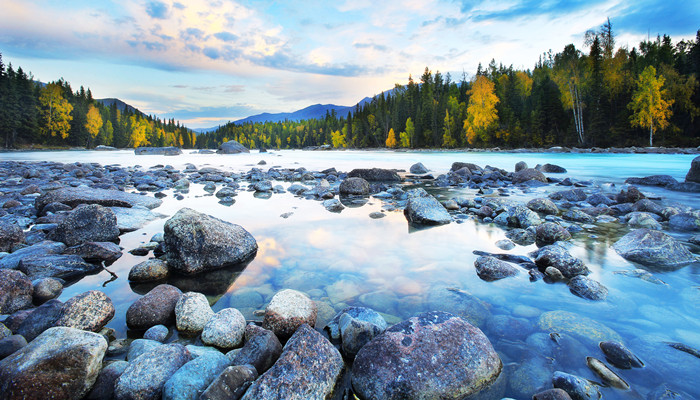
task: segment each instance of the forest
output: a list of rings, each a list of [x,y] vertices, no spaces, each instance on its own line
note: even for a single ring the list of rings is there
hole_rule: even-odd
[[[48,147],[74,146],[90,148],[102,144],[121,148],[145,146],[177,146],[187,148],[216,148],[224,141],[235,140],[250,148],[301,148],[328,144],[335,148],[507,148],[559,146],[598,147],[650,146],[693,147],[700,145],[700,29],[694,39],[675,42],[667,34],[643,41],[636,47],[616,46],[612,24],[609,20],[598,29],[586,32],[581,50],[569,43],[560,53],[549,51],[542,54],[532,70],[520,70],[491,61],[486,67],[480,65],[471,80],[464,73],[457,79],[426,67],[417,82],[409,75],[407,84],[399,84],[345,115],[327,113],[325,118],[311,120],[238,124],[232,121],[212,132],[198,135],[173,120],[166,121],[132,110],[103,105],[93,99],[90,89],[73,90],[63,79],[45,85],[37,82],[20,68],[4,65],[0,54],[0,143],[6,148],[37,146]]]

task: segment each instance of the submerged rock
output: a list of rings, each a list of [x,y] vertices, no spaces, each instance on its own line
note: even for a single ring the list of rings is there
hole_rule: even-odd
[[[601,323],[573,312],[563,311],[551,311],[541,314],[538,324],[541,329],[548,332],[566,333],[589,340],[597,342],[602,341],[621,341],[621,337],[614,331]]]
[[[648,229],[637,229],[625,235],[613,245],[613,249],[621,256],[630,261],[637,262],[651,268],[662,270],[673,270],[696,261],[696,257],[682,244],[672,237],[662,232]]]
[[[574,277],[568,282],[568,286],[571,292],[580,297],[596,301],[604,300],[607,298],[608,290],[607,288],[598,282],[584,275],[579,275]]]
[[[404,210],[404,214],[409,223],[421,225],[439,225],[451,223],[452,219],[449,213],[439,201],[424,191],[410,190],[408,202]]]
[[[597,387],[594,383],[583,378],[559,371],[555,371],[552,381],[555,388],[559,388],[564,390],[568,393],[572,400],[599,400],[602,396]]]

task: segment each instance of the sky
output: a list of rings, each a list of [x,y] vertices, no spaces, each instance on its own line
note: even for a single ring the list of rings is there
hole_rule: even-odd
[[[90,88],[95,98],[116,97],[148,114],[179,120],[190,128],[207,128],[263,112],[291,112],[316,103],[352,106],[365,97],[393,88],[396,83],[406,84],[410,73],[418,80],[426,66],[434,72],[450,73],[454,81],[473,76],[479,63],[488,64],[491,59],[514,68],[531,69],[544,51],[560,52],[569,42],[583,49],[584,32],[598,28],[610,17],[618,46],[634,47],[649,35],[668,34],[675,41],[694,38],[700,26],[700,3],[696,0],[511,0],[501,1],[457,0],[409,0],[397,1],[353,0],[318,1],[222,0],[3,0],[0,10],[0,52],[5,63],[32,73],[35,79],[47,82],[64,78],[75,90],[82,86]]]

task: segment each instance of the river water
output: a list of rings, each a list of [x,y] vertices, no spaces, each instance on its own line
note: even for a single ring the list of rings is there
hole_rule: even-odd
[[[418,230],[410,228],[401,211],[386,211],[383,219],[371,219],[368,214],[387,209],[380,199],[371,198],[365,203],[348,203],[342,213],[329,213],[318,201],[303,199],[287,193],[261,198],[250,192],[240,191],[233,206],[222,205],[199,185],[192,185],[184,200],[177,200],[169,189],[162,206],[154,210],[164,216],[141,229],[121,236],[124,255],[109,268],[120,277],[112,282],[107,272],[89,276],[65,289],[59,300],[93,289],[104,290],[116,306],[116,315],[108,326],[115,329],[119,338],[137,334],[125,330],[125,314],[129,305],[155,285],[131,286],[126,278],[131,267],[147,258],[126,253],[162,230],[166,219],[185,206],[243,226],[255,237],[260,247],[256,257],[241,271],[221,271],[190,279],[170,279],[184,291],[192,290],[206,293],[215,311],[228,307],[238,307],[249,320],[261,320],[255,311],[263,309],[274,293],[285,288],[298,289],[319,302],[319,319],[327,320],[347,305],[368,306],[382,313],[390,324],[434,308],[462,314],[486,333],[504,362],[504,372],[489,397],[530,398],[538,389],[551,387],[551,374],[558,370],[601,382],[586,366],[587,355],[606,361],[597,345],[600,340],[619,339],[645,362],[645,368],[615,371],[633,387],[628,392],[603,386],[600,390],[605,398],[640,399],[663,384],[700,398],[700,359],[671,347],[665,342],[679,342],[700,349],[700,267],[697,263],[672,272],[649,270],[661,284],[624,274],[640,267],[621,258],[609,247],[629,229],[616,223],[589,229],[574,235],[569,251],[587,264],[594,278],[610,289],[607,301],[593,302],[572,295],[565,284],[531,283],[524,268],[516,277],[488,283],[476,277],[473,251],[502,252],[494,243],[506,237],[501,227],[469,219],[439,227]],[[666,174],[683,181],[694,155],[442,152],[338,151],[325,152],[281,151],[235,155],[184,154],[177,156],[136,156],[131,152],[62,151],[2,153],[0,159],[116,164],[148,168],[157,164],[182,168],[188,163],[238,172],[248,171],[263,159],[268,167],[350,170],[354,168],[382,167],[408,170],[413,163],[421,162],[436,176],[449,170],[452,162],[461,161],[513,170],[516,162],[560,164],[569,171],[565,176],[599,185],[604,191],[619,191],[626,177]],[[641,190],[665,204],[679,203],[698,209],[698,195],[645,187]],[[427,189],[440,199],[477,195],[472,189]],[[514,188],[512,197],[526,199],[554,190],[551,186],[523,193]],[[536,246],[516,246],[509,254],[528,255]],[[550,331],[562,334],[558,344],[549,337]],[[687,244],[689,234],[672,233]],[[697,255],[700,249],[688,244]],[[273,182],[288,187],[289,182]]]

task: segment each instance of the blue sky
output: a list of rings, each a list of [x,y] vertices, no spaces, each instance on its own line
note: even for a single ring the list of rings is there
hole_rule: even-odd
[[[649,34],[670,34],[674,41],[693,38],[700,27],[700,2],[688,0],[610,0],[540,1],[414,0],[392,1],[352,0],[325,1],[123,0],[117,1],[83,0],[4,0],[0,17],[0,50],[4,60],[33,73],[36,79],[48,82],[63,77],[76,89],[82,85],[91,88],[95,97],[117,97],[149,114],[178,119],[193,128],[213,126],[262,112],[288,112],[317,103],[348,105],[407,81],[409,73],[418,77],[426,66],[460,79],[463,71],[473,75],[479,62],[486,64],[492,59],[517,68],[532,68],[540,54],[550,49],[557,52],[570,42],[582,48],[584,31],[597,28],[610,16],[619,45],[634,47]]]

